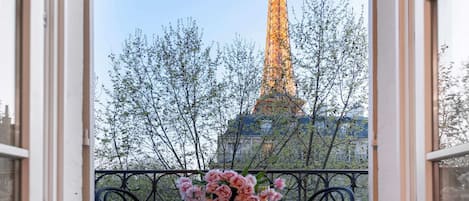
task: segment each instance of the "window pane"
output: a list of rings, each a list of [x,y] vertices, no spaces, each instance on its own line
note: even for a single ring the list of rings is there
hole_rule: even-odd
[[[15,123],[19,118],[17,111],[19,111],[17,102],[18,100],[19,89],[17,75],[18,71],[17,52],[17,33],[16,29],[17,17],[17,2],[14,0],[0,0],[0,25],[3,29],[0,29],[0,88],[0,143],[11,145],[19,145],[19,140],[17,123]]]
[[[19,160],[15,160],[6,158],[1,158],[0,156],[0,201],[15,201],[19,200],[19,165]]]
[[[438,83],[437,89],[438,91],[438,131],[439,135],[438,144],[440,149],[446,148],[465,143],[469,143],[469,46],[469,27],[466,20],[469,19],[469,1],[465,0],[454,0],[448,1],[444,1],[437,1],[438,11],[438,70]]]
[[[467,156],[444,160],[439,163],[440,187],[440,197],[442,201],[458,201],[469,200],[469,155],[465,155]]]

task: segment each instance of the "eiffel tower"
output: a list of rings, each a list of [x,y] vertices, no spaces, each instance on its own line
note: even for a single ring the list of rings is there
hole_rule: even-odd
[[[257,100],[252,114],[246,114],[240,115],[228,122],[228,128],[226,132],[218,137],[217,154],[217,163],[212,165],[213,167],[224,168],[231,163],[236,168],[244,168],[253,156],[258,160],[262,160],[272,154],[277,141],[268,137],[276,133],[283,134],[291,132],[292,127],[298,126],[297,133],[306,133],[310,119],[300,111],[304,101],[296,97],[296,89],[292,66],[290,45],[289,40],[288,25],[287,4],[286,0],[268,0],[268,8],[267,29],[265,53],[265,57],[260,95]],[[289,155],[288,159],[281,159],[285,161],[298,159]]]
[[[267,29],[264,66],[261,86],[260,95],[256,102],[253,113],[255,114],[270,115],[280,114],[297,115],[302,115],[301,108],[305,102],[296,96],[296,89],[291,58],[291,52],[288,28],[288,21],[287,0],[269,0],[268,8]]]

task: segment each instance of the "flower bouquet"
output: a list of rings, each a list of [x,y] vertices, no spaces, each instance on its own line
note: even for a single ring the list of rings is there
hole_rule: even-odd
[[[219,170],[210,170],[204,177],[203,181],[192,180],[186,177],[182,177],[177,180],[177,186],[183,200],[188,201],[279,201],[283,196],[275,190],[282,190],[285,185],[285,181],[280,178],[276,179],[272,187],[265,178],[263,173],[260,173],[255,176],[248,174],[243,175],[231,170],[227,170],[223,171]],[[263,183],[267,183],[267,185],[263,185]]]

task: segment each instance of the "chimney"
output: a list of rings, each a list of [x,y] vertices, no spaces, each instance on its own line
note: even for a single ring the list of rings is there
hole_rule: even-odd
[[[5,118],[8,118],[9,116],[9,109],[8,105],[5,105]]]

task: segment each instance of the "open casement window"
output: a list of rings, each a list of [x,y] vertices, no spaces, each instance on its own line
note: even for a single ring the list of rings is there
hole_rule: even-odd
[[[433,75],[432,81],[433,105],[433,151],[427,153],[427,160],[432,161],[434,174],[433,183],[434,189],[434,200],[448,201],[465,200],[469,200],[469,36],[469,27],[466,20],[469,19],[469,1],[465,0],[438,0],[433,2],[432,15],[432,21]]]
[[[24,119],[26,118],[25,98],[22,94],[26,91],[23,86],[23,80],[26,70],[23,66],[22,57],[21,22],[22,6],[20,0],[0,0],[0,24],[2,27],[0,30],[0,125],[0,200],[5,201],[20,201],[22,192],[27,189],[21,189],[21,185],[26,183],[27,176],[21,173],[26,171],[26,167],[22,167],[24,159],[28,158],[28,154],[27,145],[23,143],[27,137],[27,133]]]

